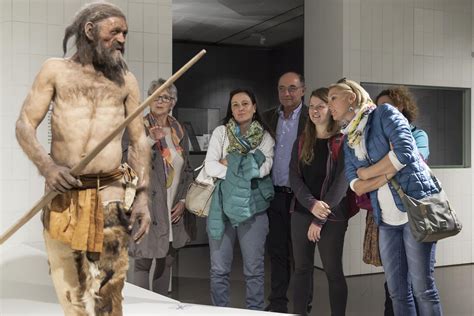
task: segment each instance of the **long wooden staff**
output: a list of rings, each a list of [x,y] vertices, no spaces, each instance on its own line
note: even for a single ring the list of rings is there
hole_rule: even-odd
[[[76,165],[71,170],[71,174],[78,175],[86,166],[90,161],[94,159],[101,150],[124,129],[125,129],[128,124],[139,115],[142,114],[146,107],[159,95],[199,60],[207,51],[202,50],[189,61],[171,77],[151,95],[132,113],[117,127],[106,136],[101,142],[97,144],[95,148]],[[2,244],[52,200],[58,193],[54,191],[49,191],[23,216],[1,236],[0,245]]]

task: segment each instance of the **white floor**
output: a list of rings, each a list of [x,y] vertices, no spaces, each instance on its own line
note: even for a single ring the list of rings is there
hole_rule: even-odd
[[[1,316],[10,315],[63,315],[62,309],[58,303],[51,280],[49,276],[46,255],[39,247],[21,244],[22,245],[3,245],[0,249],[0,312]],[[260,312],[229,308],[222,308],[210,306],[184,303],[154,293],[128,283],[126,283],[124,290],[124,315],[216,315],[270,315],[274,313]]]

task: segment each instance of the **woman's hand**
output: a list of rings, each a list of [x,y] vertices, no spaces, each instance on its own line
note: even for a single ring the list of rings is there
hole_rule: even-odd
[[[220,159],[219,161],[222,165],[227,166],[228,164],[227,159],[223,158],[224,159]]]
[[[327,218],[331,212],[331,211],[328,204],[323,201],[316,201],[311,210],[311,213],[316,217],[319,219],[323,220]]]
[[[179,222],[179,221],[183,216],[185,208],[185,203],[181,201],[180,201],[172,208],[171,213],[171,221],[173,224]]]
[[[317,242],[320,240],[321,236],[321,231],[322,227],[319,225],[313,222],[312,222],[309,227],[307,235],[309,241],[310,240],[312,242]]]
[[[152,139],[157,140],[164,138],[166,135],[166,134],[162,127],[158,126],[154,126],[149,129],[150,134],[152,137]]]

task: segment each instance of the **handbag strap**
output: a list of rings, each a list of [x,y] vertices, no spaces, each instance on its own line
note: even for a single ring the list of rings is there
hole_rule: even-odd
[[[406,195],[405,193],[399,184],[397,180],[396,181],[394,177],[390,179],[390,181],[392,185],[397,192],[401,199],[402,198]],[[432,170],[425,164],[426,167],[431,177],[431,178],[435,185],[438,189],[440,192],[442,189],[442,188],[437,178],[434,174]]]

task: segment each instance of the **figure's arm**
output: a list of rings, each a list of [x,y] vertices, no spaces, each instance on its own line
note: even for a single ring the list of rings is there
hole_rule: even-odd
[[[419,152],[423,158],[423,160],[427,161],[429,157],[429,140],[428,136],[426,132],[422,130],[417,128],[413,134],[414,139]]]
[[[408,122],[399,111],[392,107],[387,105],[382,105],[378,110],[382,111],[381,117],[383,132],[388,139],[391,149],[381,160],[369,167],[361,169],[357,173],[360,179],[365,180],[391,173],[395,173],[402,169],[406,165],[415,161],[415,159],[420,159],[412,153],[416,150],[414,140]]]
[[[137,194],[132,207],[132,211],[129,230],[132,228],[137,219],[140,226],[137,232],[133,237],[136,242],[139,242],[144,235],[148,232],[150,221],[150,216],[148,206],[148,192],[150,159],[151,153],[146,138],[142,116],[138,116],[129,124],[127,128],[129,140],[128,155],[128,162],[137,174],[139,179],[137,187]],[[125,102],[125,107],[127,115],[135,111],[139,104],[139,89],[138,82],[130,72],[127,79],[127,84],[129,92]]]
[[[275,143],[269,132],[265,132],[262,141],[258,147],[265,157],[265,161],[263,163],[260,167],[259,172],[260,170],[260,177],[262,178],[269,174],[271,170],[273,164],[274,150],[274,145]]]
[[[384,185],[387,181],[384,175],[373,178],[369,180],[361,180],[358,176],[358,170],[365,169],[367,168],[357,168],[350,157],[354,157],[354,154],[347,144],[347,140],[344,143],[344,158],[345,174],[350,186],[351,190],[355,192],[359,196],[365,193],[373,191]]]
[[[375,190],[381,187],[387,183],[395,174],[396,173],[386,173],[388,174],[378,176],[367,180],[355,179],[350,183],[350,186],[352,190],[353,191],[359,196],[363,195],[362,194],[370,192]]]
[[[36,132],[39,125],[45,117],[55,93],[54,75],[57,70],[56,62],[52,60],[48,60],[43,65],[40,71],[34,81],[31,89],[23,104],[19,117],[16,123],[16,137],[21,147],[28,157],[37,167],[41,175],[45,177],[46,183],[49,188],[58,192],[64,192],[82,184],[70,174],[70,169],[56,164],[38,140]]]
[[[338,205],[345,196],[349,185],[344,173],[344,150],[341,149],[337,158],[334,180],[328,190],[323,200],[332,208]]]
[[[222,157],[223,153],[223,142],[225,142],[226,133],[225,130],[226,126],[218,126],[213,132],[210,139],[209,144],[206,155],[204,167],[207,174],[211,177],[225,179],[227,171],[227,166],[222,163],[221,160],[225,160],[225,157]]]
[[[331,212],[329,206],[323,201],[317,200],[312,194],[310,190],[305,183],[303,178],[299,170],[299,166],[298,149],[299,138],[298,137],[293,146],[289,167],[289,177],[290,185],[298,202],[312,213],[315,217],[314,221],[319,225],[323,225],[325,222],[327,217]]]
[[[189,162],[189,139],[186,131],[184,129],[184,134],[183,138],[180,143],[183,149],[183,156],[184,162],[182,170],[182,179],[178,187],[177,198],[178,196],[178,201],[173,207],[171,211],[171,219],[172,223],[177,223],[183,217],[185,210],[185,199],[188,188],[193,179],[193,170]]]

